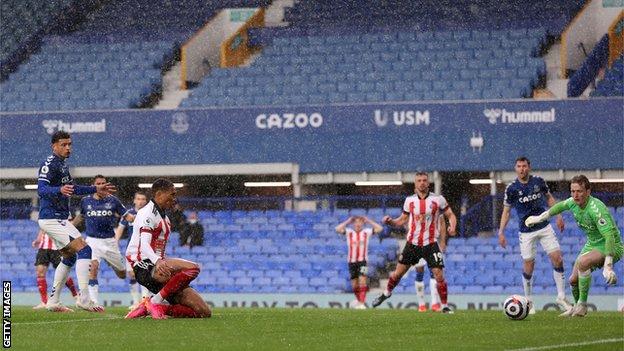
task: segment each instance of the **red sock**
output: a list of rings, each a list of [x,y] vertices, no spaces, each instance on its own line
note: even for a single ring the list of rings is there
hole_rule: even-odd
[[[366,299],[366,294],[368,289],[366,285],[363,285],[359,286],[358,297],[358,299],[361,303],[365,303]]]
[[[393,273],[391,273],[387,284],[387,288],[386,288],[389,293],[391,293],[396,286],[399,283],[400,279],[395,278],[395,274]]]
[[[180,291],[188,286],[192,280],[193,280],[198,276],[200,269],[198,268],[184,270],[176,274],[172,277],[169,280],[165,285],[159,292],[161,297],[164,299]]]
[[[447,304],[448,291],[447,290],[447,284],[445,280],[441,282],[438,281],[436,285],[437,285],[437,290],[442,304]]]
[[[360,288],[361,287],[357,286],[353,288],[353,292],[355,296],[358,301],[360,300],[359,298]]]
[[[37,285],[40,295],[42,303],[46,304],[48,299],[47,292],[47,282],[45,277],[38,277],[37,280]]]
[[[199,317],[192,308],[189,307],[185,305],[180,304],[176,304],[170,306],[167,312],[167,315],[169,315],[175,318],[197,318]]]
[[[74,295],[74,298],[78,294],[73,281],[71,277],[68,277],[65,284],[70,291],[73,297]]]

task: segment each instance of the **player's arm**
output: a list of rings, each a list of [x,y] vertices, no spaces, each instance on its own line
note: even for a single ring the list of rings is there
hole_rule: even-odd
[[[456,234],[457,220],[456,216],[450,207],[451,206],[447,206],[443,213],[446,218],[448,219],[449,223],[448,230],[448,234],[451,236],[455,236]]]
[[[443,253],[446,251],[447,241],[447,225],[446,221],[445,216],[440,216],[439,219],[440,236],[438,244],[440,249]]]
[[[562,233],[565,228],[565,226],[563,218],[561,214],[558,214],[556,220],[556,221],[557,226]],[[549,192],[547,192],[546,195],[547,203],[549,207],[553,207],[556,203],[556,200],[553,195]]]
[[[335,231],[339,234],[345,234],[347,225],[353,222],[354,218],[355,217],[349,217],[344,221],[339,224],[335,227]]]
[[[82,214],[79,213],[75,215],[75,216],[71,221],[72,224],[76,227],[81,225],[84,220],[84,216],[83,218]]]
[[[605,240],[605,246],[606,256],[604,261],[602,274],[607,284],[612,285],[617,282],[617,276],[613,270],[613,258],[616,254],[615,248],[616,246],[616,236],[620,235],[614,224],[615,222],[606,206],[601,203],[597,203],[599,204],[590,211],[590,215],[598,230]]]
[[[548,210],[545,211],[541,214],[537,216],[530,216],[525,220],[525,224],[528,228],[538,223],[544,222],[550,218],[550,217],[558,215],[563,212],[570,209],[570,207],[573,203],[572,197],[557,203]]]
[[[91,186],[76,185],[72,185],[73,189],[73,193],[77,195],[86,195],[95,193],[99,191],[104,192],[109,195],[116,192],[116,188],[113,184],[109,183],[99,185]]]
[[[151,245],[152,238],[155,232],[155,228],[154,227],[156,224],[154,219],[147,216],[140,216],[134,224],[134,230],[139,232],[140,238],[139,255],[144,259],[148,259],[155,264],[161,257],[155,253],[152,248]]]
[[[67,195],[60,190],[64,187],[58,186],[51,186],[50,183],[54,176],[58,171],[53,164],[49,165],[44,164],[40,167],[38,175],[38,186],[37,190],[40,197],[45,198],[51,198],[58,193],[62,193],[67,196],[72,194]]]
[[[39,230],[36,238],[32,243],[32,247],[36,248],[41,242],[43,240],[43,236],[44,234],[43,230]]]
[[[409,213],[405,212],[404,211],[401,215],[395,218],[394,219],[389,216],[384,216],[383,220],[382,220],[384,224],[385,224],[396,227],[400,227],[404,225],[407,221],[409,217]]]
[[[369,224],[373,227],[373,233],[375,233],[377,234],[382,232],[384,227],[375,221],[367,217],[363,217],[365,222]]]
[[[505,233],[505,229],[509,221],[511,209],[511,207],[506,204],[504,204],[502,213],[501,215],[499,229],[498,234],[498,238],[499,244],[502,248],[506,248],[507,241],[506,240]]]

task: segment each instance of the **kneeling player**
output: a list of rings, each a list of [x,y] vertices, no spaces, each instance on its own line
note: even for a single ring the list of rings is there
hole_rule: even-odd
[[[174,258],[164,259],[166,243],[171,231],[171,223],[163,210],[174,208],[176,192],[173,183],[165,179],[157,179],[152,186],[153,199],[138,212],[134,222],[133,231],[126,253],[126,257],[132,265],[137,281],[155,294],[129,313],[125,318],[140,318],[149,314],[155,319],[164,319],[168,315],[175,317],[201,318],[210,317],[211,312],[209,307],[196,290],[189,287],[190,282],[198,276],[200,270],[197,264],[186,260]]]

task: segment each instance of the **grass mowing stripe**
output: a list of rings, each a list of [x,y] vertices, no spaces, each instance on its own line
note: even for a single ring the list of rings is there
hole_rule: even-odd
[[[619,342],[623,342],[624,338],[619,338],[615,339],[606,339],[584,342],[572,343],[553,345],[544,346],[536,347],[531,347],[516,349],[511,349],[506,351],[533,351],[546,350],[562,348],[567,347],[575,347],[591,345],[600,344],[612,343]]]
[[[96,321],[102,321],[109,320],[122,319],[122,317],[113,315],[107,317],[101,318],[97,318],[75,319],[62,320],[48,321],[25,322],[20,322],[12,323],[12,325],[20,326],[23,325],[37,325],[44,324],[67,323],[75,322]]]

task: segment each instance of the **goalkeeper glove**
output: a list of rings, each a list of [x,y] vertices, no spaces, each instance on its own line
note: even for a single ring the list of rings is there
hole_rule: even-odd
[[[602,274],[605,279],[606,283],[609,285],[615,285],[617,281],[617,277],[615,273],[612,268],[613,260],[612,256],[606,256],[605,261],[603,266],[603,270]]]
[[[538,216],[530,216],[525,220],[525,224],[527,227],[531,227],[550,218],[550,217],[548,209]]]

